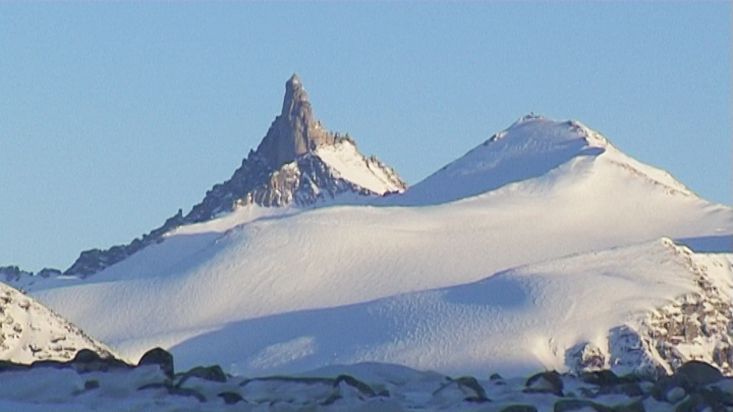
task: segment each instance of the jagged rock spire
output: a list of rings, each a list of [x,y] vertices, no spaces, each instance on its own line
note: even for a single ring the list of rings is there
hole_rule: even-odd
[[[303,87],[302,83],[297,73],[294,73],[286,83],[286,90],[282,107],[281,116],[289,116],[296,112],[300,111],[310,116],[312,121],[312,109],[309,102],[307,93]]]
[[[230,212],[239,206],[253,203],[264,207],[277,207],[290,205],[309,206],[323,199],[329,199],[343,193],[349,193],[366,196],[382,195],[389,192],[402,192],[406,187],[395,171],[372,157],[366,158],[358,152],[352,140],[337,138],[335,134],[329,132],[316,120],[306,92],[298,76],[294,74],[287,82],[281,113],[276,117],[256,151],[251,151],[229,180],[215,185],[207,193],[203,200],[184,216],[181,210],[159,227],[126,245],[117,245],[105,250],[93,249],[85,251],[64,274],[84,277],[100,271],[161,240],[165,233],[181,225],[203,222],[214,218],[220,214]],[[350,180],[319,156],[315,149],[324,146],[338,144],[351,145],[353,162],[363,165],[365,173],[375,175],[371,182],[382,182],[381,186],[365,185],[357,179]],[[294,167],[281,167],[295,161]],[[0,277],[4,274],[0,267]]]
[[[273,168],[292,161],[298,156],[306,153],[323,144],[333,144],[334,136],[322,128],[320,124],[314,117],[312,108],[305,90],[300,79],[297,74],[293,74],[287,82],[281,114],[274,120],[263,140],[257,148],[257,154],[267,161]]]

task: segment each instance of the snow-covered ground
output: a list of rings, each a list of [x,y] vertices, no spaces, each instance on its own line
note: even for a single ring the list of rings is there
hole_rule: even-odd
[[[160,241],[86,280],[60,279],[28,286],[32,294],[133,361],[153,345],[172,349],[184,366],[218,362],[228,371],[247,372],[298,371],[330,363],[379,360],[450,372],[490,366],[509,375],[545,367],[567,368],[566,352],[584,342],[595,343],[611,362],[608,346],[609,328],[631,324],[658,305],[669,303],[692,290],[697,274],[678,260],[677,247],[659,238],[681,239],[694,247],[733,234],[732,208],[703,201],[664,172],[642,164],[617,151],[603,136],[576,122],[556,122],[533,116],[524,118],[405,193],[372,204],[272,211],[249,207],[214,220],[178,228]],[[344,161],[336,151],[326,156],[342,175],[357,179],[365,166]],[[730,283],[729,259],[726,267],[708,276]],[[719,256],[690,255],[693,262],[712,260],[720,264]]]
[[[645,314],[666,303],[673,297],[697,291],[695,269],[706,267],[705,276],[720,286],[725,297],[729,300],[732,276],[729,266],[718,266],[721,257],[695,255],[665,239],[637,246],[575,256],[499,273],[478,282],[456,286],[395,296],[365,303],[331,308],[291,312],[241,321],[175,345],[172,350],[184,365],[201,360],[201,347],[213,352],[231,372],[245,375],[295,372],[330,364],[375,361],[401,364],[422,369],[433,369],[452,374],[478,374],[489,369],[514,377],[544,368],[566,370],[571,355],[568,350],[579,343],[589,343],[601,349],[602,367],[615,368],[617,360],[627,349],[610,340],[611,328],[627,324],[638,330]],[[664,359],[653,359],[664,366]]]
[[[733,378],[724,378],[709,365],[688,364],[673,376],[657,379],[621,377],[605,372],[575,376],[544,372],[517,378],[505,378],[488,372],[477,376],[450,376],[388,364],[368,363],[341,366],[335,365],[297,375],[256,377],[228,376],[214,367],[199,368],[172,376],[166,375],[158,365],[120,366],[103,371],[80,362],[51,367],[45,366],[0,372],[4,384],[0,388],[0,410],[7,411],[169,411],[274,411],[354,412],[452,411],[487,412],[624,411],[666,412],[672,410],[730,410],[733,406]]]

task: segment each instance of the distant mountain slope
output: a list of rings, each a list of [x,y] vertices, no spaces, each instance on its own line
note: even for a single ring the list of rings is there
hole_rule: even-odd
[[[22,363],[31,363],[35,361],[48,359],[57,360],[71,360],[79,349],[89,349],[104,356],[111,356],[110,351],[106,346],[85,335],[82,331],[32,298],[0,282],[0,360]]]
[[[82,252],[79,258],[65,271],[63,275],[85,277],[98,272],[163,239],[163,235],[181,225],[204,222],[243,207],[252,205],[269,207],[308,206],[346,194],[358,196],[378,196],[405,191],[406,185],[394,170],[373,156],[367,158],[359,152],[353,139],[326,130],[315,117],[305,89],[297,75],[293,75],[286,83],[286,89],[281,113],[276,117],[256,151],[251,151],[229,180],[213,186],[199,204],[195,205],[189,213],[184,216],[181,210],[158,228],[126,245],[119,245],[105,250],[95,249]]]
[[[657,239],[663,237],[694,239],[733,234],[733,209],[709,203],[692,194],[662,172],[639,163],[612,148],[604,139],[595,141],[605,150],[589,153],[578,141],[577,123],[526,119],[527,127],[536,128],[533,139],[539,141],[546,126],[550,143],[534,145],[538,149],[526,158],[519,153],[511,159],[518,169],[546,153],[558,153],[572,141],[569,158],[541,175],[517,182],[507,182],[497,189],[451,202],[408,206],[337,206],[272,214],[273,208],[254,206],[201,223],[184,225],[166,234],[164,242],[154,244],[87,280],[59,279],[32,286],[32,293],[132,359],[153,346],[186,348],[186,341],[249,321],[290,312],[350,305],[400,294],[471,283],[508,268]],[[450,184],[469,187],[473,177],[457,173]],[[190,356],[191,362],[210,362]],[[444,186],[431,185],[436,192]]]

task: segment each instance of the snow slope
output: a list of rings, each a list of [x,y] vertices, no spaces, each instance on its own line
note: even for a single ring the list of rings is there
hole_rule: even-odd
[[[693,239],[733,234],[733,213],[729,207],[711,204],[695,196],[665,173],[639,163],[617,151],[604,138],[576,122],[556,122],[534,117],[521,120],[494,140],[448,168],[450,175],[436,174],[392,202],[416,206],[335,206],[270,215],[246,214],[181,227],[156,243],[86,280],[62,279],[30,286],[34,295],[97,337],[110,344],[133,360],[156,344],[185,354],[183,362],[198,363],[220,362],[223,366],[263,371],[300,366],[294,361],[317,351],[319,341],[309,334],[278,342],[275,335],[264,335],[258,363],[251,365],[242,360],[242,349],[237,356],[222,343],[217,348],[187,343],[217,333],[240,340],[249,336],[249,323],[262,328],[288,314],[351,305],[400,294],[468,284],[508,268],[667,237]],[[466,354],[442,364],[443,352],[433,351],[431,356],[403,357],[417,366],[432,363],[448,369],[481,361]],[[529,355],[504,366],[520,369],[558,361],[545,352]],[[673,282],[650,293],[666,300],[685,290],[685,285]],[[382,342],[380,336],[365,336],[349,329],[366,342],[360,353],[387,356],[368,342]],[[429,308],[443,305],[433,292],[416,297]],[[474,322],[470,312],[453,308],[456,323]],[[660,276],[653,265],[644,263],[649,276]],[[628,293],[656,283],[646,280]],[[554,292],[551,282],[537,284]],[[496,289],[512,287],[497,280]],[[526,166],[545,159],[540,168]],[[450,202],[453,197],[481,193]],[[351,328],[362,319],[348,319]],[[393,315],[413,316],[406,310]],[[509,170],[530,170],[512,175]],[[348,322],[334,316],[332,322]]]
[[[4,284],[0,283],[0,359],[25,364],[40,360],[71,360],[79,349],[90,349],[105,356],[111,355],[109,349],[104,345],[88,337],[78,328],[36,301],[17,290]]]
[[[360,154],[352,140],[343,139],[332,145],[325,145],[317,148],[314,153],[331,167],[338,176],[372,192],[381,195],[392,192],[401,192],[405,190],[404,183],[398,179],[393,171],[374,158],[367,158]]]
[[[640,163],[618,151],[599,133],[576,121],[559,122],[531,114],[521,118],[507,129],[495,134],[483,143],[414,186],[400,199],[400,203],[414,204],[439,203],[460,199],[493,190],[507,184],[540,176],[576,157],[598,156],[617,165],[677,192],[687,195],[692,195],[684,186],[672,178],[668,173]]]
[[[395,296],[365,303],[325,309],[298,311],[246,320],[211,332],[174,346],[172,350],[183,363],[199,360],[201,348],[206,348],[234,372],[245,375],[300,371],[336,363],[347,364],[368,361],[395,363],[421,369],[432,369],[451,374],[483,374],[491,370],[514,377],[544,369],[567,370],[568,350],[579,343],[590,343],[601,349],[607,362],[602,367],[616,367],[612,358],[628,348],[621,348],[619,343],[609,341],[611,328],[627,324],[639,330],[643,316],[674,298],[696,290],[694,266],[706,265],[710,270],[705,274],[724,287],[723,294],[730,300],[733,277],[730,266],[713,270],[720,258],[715,256],[693,256],[667,239],[630,247],[574,256],[502,272],[474,283]],[[652,352],[653,361],[663,365],[665,361]]]

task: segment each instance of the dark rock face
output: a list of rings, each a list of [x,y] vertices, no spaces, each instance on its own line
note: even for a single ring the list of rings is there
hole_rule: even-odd
[[[609,370],[599,370],[597,371],[593,371],[582,373],[580,376],[584,382],[601,386],[605,386],[616,385],[622,383],[622,379],[617,376],[613,371]]]
[[[182,212],[180,208],[177,214],[167,219],[163,225],[153,230],[140,238],[134,239],[130,244],[124,245],[117,245],[105,250],[94,249],[83,251],[74,263],[62,274],[73,276],[78,276],[83,278],[102,270],[124,259],[149,245],[161,240],[163,234],[179,226],[184,223]]]
[[[676,371],[676,375],[683,377],[689,382],[694,385],[706,385],[720,381],[723,377],[722,373],[717,369],[709,364],[699,361],[691,361],[684,364]]]
[[[218,396],[223,399],[224,403],[228,405],[235,404],[239,402],[244,400],[240,394],[234,392],[226,391],[227,392],[222,392],[217,395]]]
[[[91,372],[106,372],[112,370],[131,369],[132,366],[106,352],[101,354],[92,350],[84,348],[78,351],[73,359],[66,361],[47,359],[34,361],[30,365],[17,363],[6,361],[0,361],[0,372],[26,370],[40,368],[65,369],[70,368],[81,374]]]
[[[129,369],[131,366],[122,361],[111,356],[103,357],[98,353],[88,349],[81,349],[69,363],[77,372],[81,373],[105,371],[112,369]]]
[[[298,156],[305,154],[321,145],[334,143],[334,135],[324,130],[314,116],[313,111],[306,92],[298,76],[294,74],[286,83],[286,90],[281,113],[274,121],[257,149],[257,153],[267,162],[271,168],[277,168],[283,164],[291,162]]]
[[[474,393],[466,398],[467,401],[476,402],[486,402],[490,401],[487,395],[485,390],[475,378],[470,376],[460,377],[453,380],[461,387],[468,391],[472,391]]]
[[[172,378],[174,374],[174,365],[173,356],[168,352],[161,348],[154,348],[145,353],[138,362],[138,366],[149,365],[158,365],[161,369],[168,377]]]
[[[536,374],[527,379],[525,386],[526,387],[525,392],[530,393],[549,393],[554,394],[557,396],[563,396],[563,382],[559,373],[555,371],[549,371]]]
[[[26,271],[21,269],[17,266],[4,266],[0,268],[0,277],[6,282],[10,283],[18,280],[22,277],[29,276],[33,276],[33,272]]]
[[[267,207],[279,207],[289,205],[307,206],[343,193],[351,193],[367,196],[380,195],[384,193],[374,193],[354,183],[334,175],[330,167],[313,152],[319,147],[341,143],[347,140],[353,144],[351,139],[326,130],[315,117],[305,89],[297,75],[293,75],[287,82],[281,113],[276,117],[256,151],[251,151],[229,180],[213,186],[206,194],[203,200],[184,216],[181,210],[156,229],[126,245],[117,245],[105,250],[95,249],[84,251],[64,274],[82,277],[89,276],[123,260],[142,249],[162,239],[163,234],[182,225],[207,221],[220,214],[230,212],[240,205],[255,204]],[[365,160],[370,168],[382,169],[396,187],[404,189],[406,185],[391,168],[372,157]]]
[[[585,411],[592,410],[598,412],[613,412],[612,408],[604,406],[588,400],[572,399],[566,400],[560,400],[555,403],[553,409],[554,412]]]
[[[531,405],[518,404],[516,405],[511,405],[504,408],[499,411],[501,412],[537,412],[537,408]]]
[[[44,268],[36,273],[24,270],[15,265],[9,265],[0,267],[0,279],[6,283],[15,284],[15,285],[33,283],[34,280],[39,279],[44,279],[56,277],[62,274],[60,270],[52,268]],[[21,289],[22,287],[15,286]]]
[[[180,378],[176,386],[181,386],[187,379],[194,377],[209,381],[216,382],[227,382],[227,377],[219,365],[212,365],[214,366],[202,367],[196,367],[184,373]]]
[[[89,363],[97,361],[101,359],[100,355],[97,353],[88,349],[83,349],[78,351],[72,361],[78,363]]]
[[[268,207],[278,207],[294,204],[300,206],[309,206],[319,201],[332,198],[339,194],[349,192],[367,196],[373,193],[351,182],[334,175],[326,163],[317,156],[310,153],[300,156],[292,163],[287,164],[275,170],[267,169],[267,161],[253,151],[229,181],[214,186],[207,194],[203,201],[194,207],[190,213],[183,219],[183,223],[196,223],[209,220],[221,213],[230,212],[238,206],[253,204]]]
[[[60,275],[63,273],[59,270],[54,268],[44,268],[40,271],[35,275],[44,278],[55,277]]]

